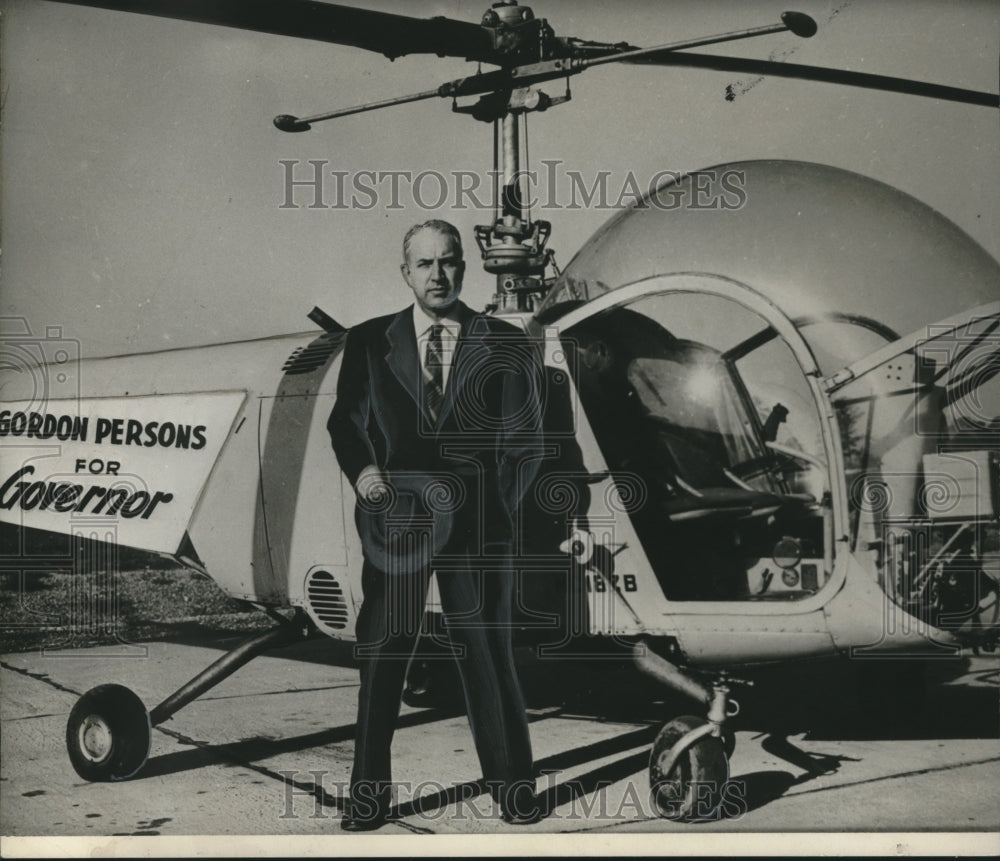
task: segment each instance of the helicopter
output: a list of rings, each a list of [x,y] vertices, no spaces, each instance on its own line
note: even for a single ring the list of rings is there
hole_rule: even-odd
[[[616,63],[669,65],[811,79],[995,108],[996,94],[787,63],[689,53],[689,48],[786,32],[806,40],[818,31],[812,17],[787,12],[772,24],[649,48],[563,37],[524,4],[497,2],[477,25],[450,19],[418,19],[315,2],[193,4],[159,1],[92,5],[336,42],[396,57],[412,52],[450,55],[498,67],[412,94],[303,117],[279,113],[274,129],[300,135],[327,120],[413,101],[447,98],[455,111],[494,127],[497,212],[475,235],[487,273],[497,279],[491,309],[536,337],[543,355],[546,432],[554,447],[521,518],[521,635],[548,656],[599,641],[634,651],[637,666],[705,712],[669,721],[653,745],[649,769],[658,809],[668,819],[695,819],[717,808],[726,778],[739,667],[808,658],[948,654],[963,646],[994,649],[999,628],[997,573],[981,564],[982,548],[996,544],[999,394],[996,389],[1000,265],[942,215],[903,192],[837,167],[765,159],[734,161],[664,178],[603,226],[562,272],[554,271],[550,223],[530,215],[520,173],[525,118],[568,102],[570,79],[595,66]],[[354,493],[338,474],[326,432],[346,329],[318,308],[310,316],[322,331],[119,358],[60,360],[5,382],[0,436],[19,451],[19,465],[2,475],[0,517],[25,529],[58,530],[161,553],[211,576],[223,590],[274,615],[275,629],[251,638],[151,710],[121,685],[100,686],[84,695],[69,718],[66,743],[76,772],[89,780],[125,779],[139,772],[148,756],[152,728],[263,652],[316,632],[350,643],[360,600],[360,542],[350,523]]]

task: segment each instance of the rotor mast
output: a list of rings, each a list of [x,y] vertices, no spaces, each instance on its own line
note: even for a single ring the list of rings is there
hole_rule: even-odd
[[[553,252],[545,246],[552,229],[549,222],[540,220],[532,221],[524,200],[521,164],[521,114],[534,110],[543,110],[559,101],[566,101],[569,96],[556,100],[529,86],[505,89],[493,95],[482,98],[478,104],[469,108],[454,107],[456,111],[470,112],[479,119],[489,119],[492,112],[495,125],[499,126],[500,144],[496,149],[499,164],[494,164],[494,170],[502,181],[493,224],[476,226],[475,233],[480,249],[485,271],[496,276],[497,287],[491,305],[498,313],[532,311],[552,282],[544,278],[546,266],[553,261]],[[483,24],[501,29],[522,27],[531,21],[543,37],[547,26],[545,21],[535,22],[531,8],[518,6],[517,0],[498,0],[484,16]],[[539,38],[540,54],[543,50],[544,39]]]

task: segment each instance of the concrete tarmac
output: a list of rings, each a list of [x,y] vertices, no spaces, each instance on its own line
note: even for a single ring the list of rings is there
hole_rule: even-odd
[[[625,835],[635,832],[707,840],[712,833],[949,832],[982,839],[996,852],[1000,827],[998,723],[998,658],[989,654],[930,668],[924,699],[915,707],[866,710],[842,665],[769,669],[743,697],[744,709],[734,722],[736,740],[724,805],[709,821],[685,824],[663,820],[650,802],[647,770],[650,747],[663,722],[682,712],[698,714],[698,707],[669,697],[623,667],[600,662],[569,667],[563,672],[524,670],[540,796],[546,815],[538,824],[517,828],[503,824],[479,781],[479,769],[466,717],[458,710],[403,707],[393,748],[396,816],[378,835],[499,835],[508,840],[535,834]],[[340,802],[350,773],[358,679],[356,669],[336,665],[337,652],[329,641],[311,641],[257,659],[154,730],[149,761],[132,780],[89,784],[72,771],[65,748],[66,718],[79,695],[100,683],[115,682],[129,686],[150,709],[232,645],[228,642],[197,646],[171,642],[2,656],[0,668],[0,834],[11,836],[297,835],[348,840],[372,839],[339,833]]]

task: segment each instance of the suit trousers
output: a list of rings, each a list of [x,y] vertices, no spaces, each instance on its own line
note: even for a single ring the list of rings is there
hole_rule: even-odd
[[[513,659],[511,617],[515,575],[509,563],[492,560],[492,567],[480,567],[467,558],[448,556],[447,568],[437,567],[437,580],[446,627],[459,669],[470,725],[482,771],[492,794],[506,812],[516,805],[528,786],[533,799],[534,785],[532,755],[524,702]],[[383,573],[366,560],[362,572],[363,600],[357,623],[357,648],[361,681],[358,703],[357,732],[351,794],[356,806],[387,805],[391,778],[390,752],[408,664],[418,638],[431,568],[407,575]]]

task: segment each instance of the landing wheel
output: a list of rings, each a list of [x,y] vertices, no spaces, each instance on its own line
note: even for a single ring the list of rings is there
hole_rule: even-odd
[[[93,782],[123,780],[133,776],[146,762],[151,744],[151,726],[148,713],[138,696],[125,686],[110,684],[93,688],[81,697],[71,711],[66,728],[66,742],[71,763],[78,776]]]
[[[659,733],[653,745],[649,765],[651,793],[659,814],[668,820],[685,821],[712,818],[721,804],[723,789],[729,777],[728,761],[722,740],[710,735],[703,736],[679,755],[671,767],[668,762],[670,752],[676,743],[689,732],[707,724],[705,719],[692,716],[682,716],[669,721]]]

